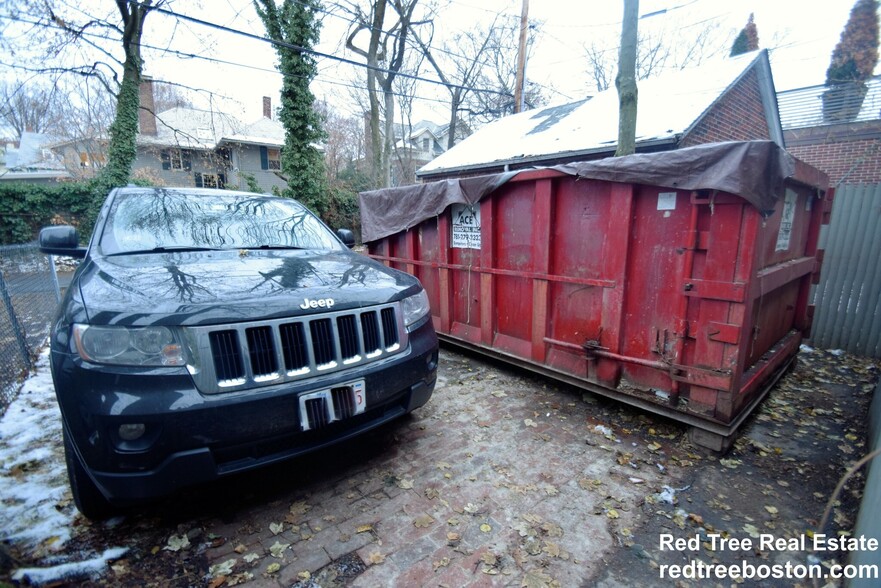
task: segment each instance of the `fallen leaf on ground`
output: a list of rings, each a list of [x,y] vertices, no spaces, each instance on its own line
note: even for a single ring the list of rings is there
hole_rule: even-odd
[[[356,528],[356,533],[361,533],[372,532],[374,529],[372,524],[365,524]]]
[[[480,525],[480,530],[485,533],[489,533],[492,529],[492,527],[488,524],[485,523]]]
[[[439,569],[443,567],[447,567],[450,563],[450,561],[451,561],[449,557],[445,557],[438,561],[434,562],[433,563],[433,567],[435,572]]]
[[[255,553],[251,553],[244,556],[243,555],[243,560],[247,563],[252,563],[260,559],[259,555]]]
[[[743,526],[743,530],[749,534],[753,538],[759,538],[761,533],[758,528],[751,524],[747,524]]]
[[[423,514],[415,519],[413,522],[413,525],[418,528],[426,528],[432,525],[436,521],[431,516],[427,514]]]
[[[521,582],[521,588],[544,588],[560,586],[561,585],[550,576],[539,570],[531,570],[525,574]]]
[[[270,553],[273,557],[280,558],[282,557],[283,553],[291,544],[284,543],[284,544],[277,541],[270,547]]]
[[[284,528],[284,524],[282,523],[276,523],[274,522],[269,524],[269,528],[273,535],[277,535],[282,532],[283,532]]]
[[[280,564],[276,563],[272,563],[267,566],[266,571],[267,574],[272,574],[276,573],[280,570],[281,566]]]
[[[181,536],[173,535],[170,536],[164,549],[169,551],[176,552],[186,548],[190,546],[189,540],[186,535]]]
[[[411,478],[410,480],[404,479],[400,479],[397,483],[398,487],[402,489],[412,489],[414,486],[414,482]]]
[[[366,564],[371,565],[377,565],[383,563],[385,560],[385,555],[384,555],[377,551],[369,553]]]
[[[537,427],[537,424],[531,419],[524,419],[524,425],[528,427]]]
[[[213,578],[217,578],[221,576],[226,576],[230,575],[237,561],[236,559],[230,559],[218,564],[209,567],[209,573]]]

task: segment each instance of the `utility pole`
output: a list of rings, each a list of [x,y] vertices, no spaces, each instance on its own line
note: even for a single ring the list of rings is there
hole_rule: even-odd
[[[525,101],[525,94],[524,90],[525,82],[526,54],[528,23],[528,0],[522,0],[522,5],[519,42],[518,59],[516,75],[514,101],[514,113],[519,113],[524,109]]]

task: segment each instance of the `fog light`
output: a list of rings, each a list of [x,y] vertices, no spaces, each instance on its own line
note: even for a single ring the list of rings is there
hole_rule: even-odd
[[[141,423],[131,423],[129,424],[124,424],[119,426],[118,433],[119,438],[124,441],[134,441],[142,437],[146,430],[145,424]]]

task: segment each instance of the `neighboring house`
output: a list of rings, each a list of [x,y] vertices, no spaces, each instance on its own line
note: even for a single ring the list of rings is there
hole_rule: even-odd
[[[72,178],[81,179],[93,177],[106,166],[108,141],[106,137],[61,140],[46,145],[60,157]]]
[[[440,125],[427,120],[421,120],[412,124],[400,123],[395,123],[394,128],[395,149],[392,158],[391,172],[392,176],[392,186],[398,186],[412,184],[416,181],[416,171],[447,151],[450,124]],[[470,129],[461,121],[457,124],[456,141],[460,141],[470,134]],[[365,136],[369,142],[369,118],[365,113]],[[369,143],[366,152],[370,153]]]
[[[781,121],[788,150],[795,156],[827,173],[832,184],[881,183],[881,75],[868,80],[862,88],[851,86],[845,88],[853,91],[831,92],[825,85],[820,85],[780,92],[778,98]]]
[[[141,84],[141,108],[139,112],[139,134],[137,138],[137,158],[133,166],[133,173],[168,186],[224,188],[229,187],[247,188],[247,176],[252,176],[263,191],[270,192],[275,188],[282,189],[288,186],[280,173],[280,152],[284,142],[284,129],[280,123],[271,119],[271,104],[269,98],[263,98],[263,118],[249,125],[245,125],[231,115],[193,108],[177,107],[158,113],[153,112],[152,80],[147,78]]]
[[[636,136],[636,152],[663,151],[705,143],[736,140],[771,140],[780,145],[784,145],[768,54],[763,50],[640,81]],[[513,115],[487,125],[420,169],[416,174],[424,181],[489,173],[603,158],[615,154],[618,133],[618,97],[616,89],[612,88],[591,98],[563,105],[533,110]]]
[[[8,144],[5,149],[4,159],[0,166],[0,182],[53,183],[67,179],[71,176],[67,171],[61,157],[52,151],[48,146],[55,141],[53,137],[41,133],[23,132],[18,145]]]

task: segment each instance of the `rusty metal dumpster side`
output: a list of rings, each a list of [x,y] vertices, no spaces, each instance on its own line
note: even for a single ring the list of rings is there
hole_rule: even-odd
[[[715,449],[724,449],[739,426],[793,358],[812,318],[808,298],[811,281],[818,275],[817,237],[831,198],[816,170],[798,166],[773,214],[766,216],[740,196],[713,190],[679,190],[641,184],[583,179],[548,169],[522,172],[472,206],[453,206],[411,228],[369,243],[369,255],[418,276],[429,294],[435,327],[440,337],[692,425],[693,441]],[[455,226],[464,217],[480,218],[474,242],[454,244]]]

